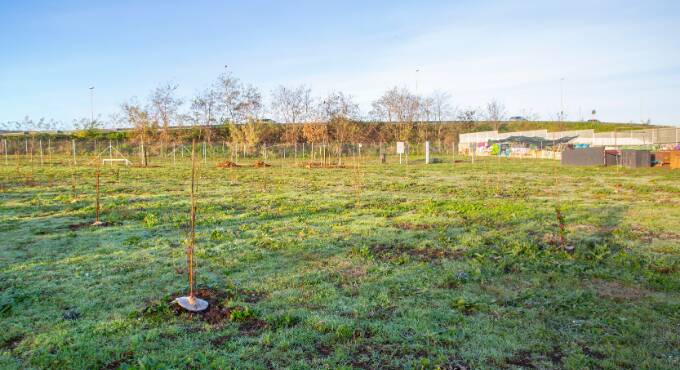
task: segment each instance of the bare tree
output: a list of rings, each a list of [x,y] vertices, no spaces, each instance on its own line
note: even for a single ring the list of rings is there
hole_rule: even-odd
[[[143,166],[147,166],[148,162],[147,153],[147,144],[153,136],[154,132],[157,128],[156,123],[151,118],[149,112],[133,99],[129,102],[123,103],[121,107],[124,116],[132,127],[135,138],[140,144],[140,158]]]
[[[458,112],[456,119],[460,124],[462,132],[469,132],[473,129],[475,124],[479,119],[478,109],[473,108],[467,108]]]
[[[541,117],[536,113],[532,111],[534,110],[528,109],[522,109],[520,112],[520,116],[527,120],[528,121],[538,121]]]
[[[211,140],[212,132],[210,126],[216,122],[216,115],[219,111],[219,94],[212,88],[208,88],[200,93],[192,100],[191,107],[191,111],[192,121],[194,125],[202,126],[202,135],[209,141]]]
[[[400,88],[395,87],[385,92],[378,100],[372,103],[373,110],[371,111],[371,115],[378,119],[395,125],[387,125],[394,129],[394,138],[398,140],[408,141],[410,137],[413,126],[418,114],[419,102],[418,97],[405,88]]]
[[[311,89],[302,85],[295,88],[291,88],[282,86],[277,87],[272,93],[272,109],[282,122],[295,124],[295,123],[307,121],[313,113],[313,100],[311,97]]]
[[[72,123],[75,129],[85,131],[98,129],[103,128],[103,122],[98,119],[93,120],[89,117],[82,117],[78,119],[73,119]],[[42,129],[42,122],[38,122],[36,128]]]
[[[27,114],[18,125],[18,129],[25,131],[31,131],[35,130],[35,123],[33,119],[31,119]]]
[[[439,90],[435,90],[430,97],[432,100],[432,105],[433,117],[436,122],[436,134],[440,147],[443,139],[444,139],[445,121],[449,119],[453,114],[450,102],[451,98],[449,93]]]
[[[249,84],[245,85],[237,78],[227,71],[220,75],[212,87],[215,92],[218,103],[214,115],[219,117],[219,122],[244,123],[259,119],[263,106],[261,93],[257,88]]]
[[[219,112],[222,116],[220,120],[223,121],[228,121],[236,123],[241,121],[241,118],[238,109],[241,99],[242,89],[240,81],[227,71],[220,75],[213,87],[213,88],[216,93],[218,102]]]
[[[322,120],[326,121],[330,121],[336,118],[345,118],[351,120],[357,119],[360,113],[359,106],[353,101],[353,97],[351,95],[347,95],[341,92],[332,92],[318,104],[318,112]]]
[[[486,120],[490,122],[494,130],[498,131],[502,122],[506,119],[506,110],[504,105],[500,102],[496,100],[493,100],[487,104],[486,109]]]
[[[359,106],[353,100],[352,95],[346,95],[341,92],[331,92],[319,105],[319,111],[323,118],[330,125],[329,130],[333,135],[337,146],[338,164],[342,165],[342,153],[344,144],[355,139],[358,131],[358,126],[352,119],[359,117]]]
[[[418,112],[419,120],[426,122],[431,122],[435,116],[435,103],[434,98],[430,96],[431,97],[419,97],[418,104]]]
[[[169,140],[170,135],[169,130],[170,126],[177,123],[176,121],[178,110],[182,103],[182,100],[176,96],[178,84],[167,83],[166,84],[159,86],[151,93],[149,98],[150,102],[150,109],[151,118],[156,121],[159,127],[161,145]]]
[[[451,97],[449,93],[441,90],[435,90],[430,97],[433,103],[433,111],[434,119],[439,122],[443,122],[449,118],[452,112],[451,103]]]
[[[255,87],[251,85],[242,87],[241,98],[236,107],[239,119],[247,122],[260,120],[259,119],[263,109],[262,96],[259,90]]]

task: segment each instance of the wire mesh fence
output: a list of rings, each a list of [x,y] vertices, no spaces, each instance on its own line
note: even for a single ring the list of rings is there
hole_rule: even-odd
[[[83,165],[96,163],[111,165],[118,164],[140,166],[177,164],[188,162],[192,154],[192,143],[188,141],[176,141],[165,143],[142,143],[130,140],[90,140],[61,138],[57,139],[47,138],[15,137],[2,139],[0,145],[5,164],[23,162],[44,164]],[[196,143],[195,154],[202,163],[232,162],[236,163],[258,161],[277,163],[290,162],[308,163],[327,165],[339,165],[348,164],[359,159],[363,162],[382,162],[381,155],[396,155],[396,143],[280,143],[274,144],[262,143],[256,145],[223,141],[202,141]],[[442,143],[437,144],[433,143],[430,147],[430,153],[435,156],[451,156],[458,152],[456,146]],[[405,155],[407,159],[425,156],[425,145],[421,143],[407,143]]]
[[[191,155],[191,142],[182,140],[145,143],[136,140],[122,139],[100,140],[32,135],[2,137],[0,141],[2,160],[6,165],[13,161],[46,164],[85,164],[95,161],[105,164],[144,165],[176,164],[189,159]],[[557,132],[537,130],[502,133],[491,131],[462,134],[458,143],[446,143],[435,140],[429,144],[430,155],[448,158],[454,161],[458,158],[499,154],[494,151],[489,141],[521,136],[543,139],[535,145],[515,145],[500,153],[513,157],[545,159],[559,159],[559,148],[550,148],[550,143],[565,137],[575,137],[569,142],[575,144],[621,148],[632,147],[652,149],[674,149],[680,145],[680,127],[647,129],[596,133],[592,130],[577,130]],[[397,155],[397,143],[307,143],[270,143],[251,144],[240,142],[216,141],[202,141],[197,143],[197,156],[204,162],[228,161],[232,162],[249,161],[280,162],[286,160],[297,162],[315,162],[340,165],[356,158],[366,161],[382,162],[381,155]],[[425,143],[405,143],[405,160],[425,157]]]

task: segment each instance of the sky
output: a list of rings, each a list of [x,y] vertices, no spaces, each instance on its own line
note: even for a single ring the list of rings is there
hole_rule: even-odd
[[[562,105],[568,119],[589,119],[594,108],[602,121],[637,122],[648,119],[657,124],[680,125],[680,1],[672,1],[402,1],[331,1],[151,1],[129,0],[105,1],[22,1],[0,0],[0,122],[44,117],[62,121],[67,128],[75,118],[90,117],[90,86],[94,86],[94,112],[105,120],[133,96],[145,101],[152,89],[168,82],[179,84],[179,94],[187,100],[213,82],[226,66],[235,76],[258,87],[267,98],[276,86],[307,85],[317,97],[338,90],[352,95],[365,113],[384,91],[397,85],[425,95],[437,90],[450,92],[454,108],[481,107],[493,99],[504,103],[509,116],[532,112],[542,119],[555,119]]]

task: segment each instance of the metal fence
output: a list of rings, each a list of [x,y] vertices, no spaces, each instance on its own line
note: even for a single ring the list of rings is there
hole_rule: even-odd
[[[0,154],[5,164],[17,163],[90,165],[96,163],[135,165],[152,164],[175,164],[189,161],[192,154],[192,142],[180,141],[165,143],[156,142],[143,144],[137,141],[127,140],[108,140],[26,137],[14,137],[0,138]],[[396,143],[310,143],[272,144],[264,143],[255,145],[222,141],[197,141],[193,150],[198,160],[207,163],[257,161],[275,162],[279,161],[294,161],[342,164],[351,162],[354,158],[359,158],[363,161],[381,161],[381,154],[397,157]],[[435,156],[455,156],[455,146],[432,142],[430,146],[430,153]],[[406,143],[405,161],[418,157],[421,161],[424,154],[424,143]]]

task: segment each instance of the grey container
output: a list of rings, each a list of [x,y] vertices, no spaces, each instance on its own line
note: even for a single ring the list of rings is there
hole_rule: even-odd
[[[644,150],[623,150],[621,159],[622,165],[631,168],[638,168],[651,167],[651,155],[650,151]]]
[[[566,149],[562,152],[561,163],[564,165],[589,166],[605,165],[605,152],[604,147],[592,147],[590,148]]]

